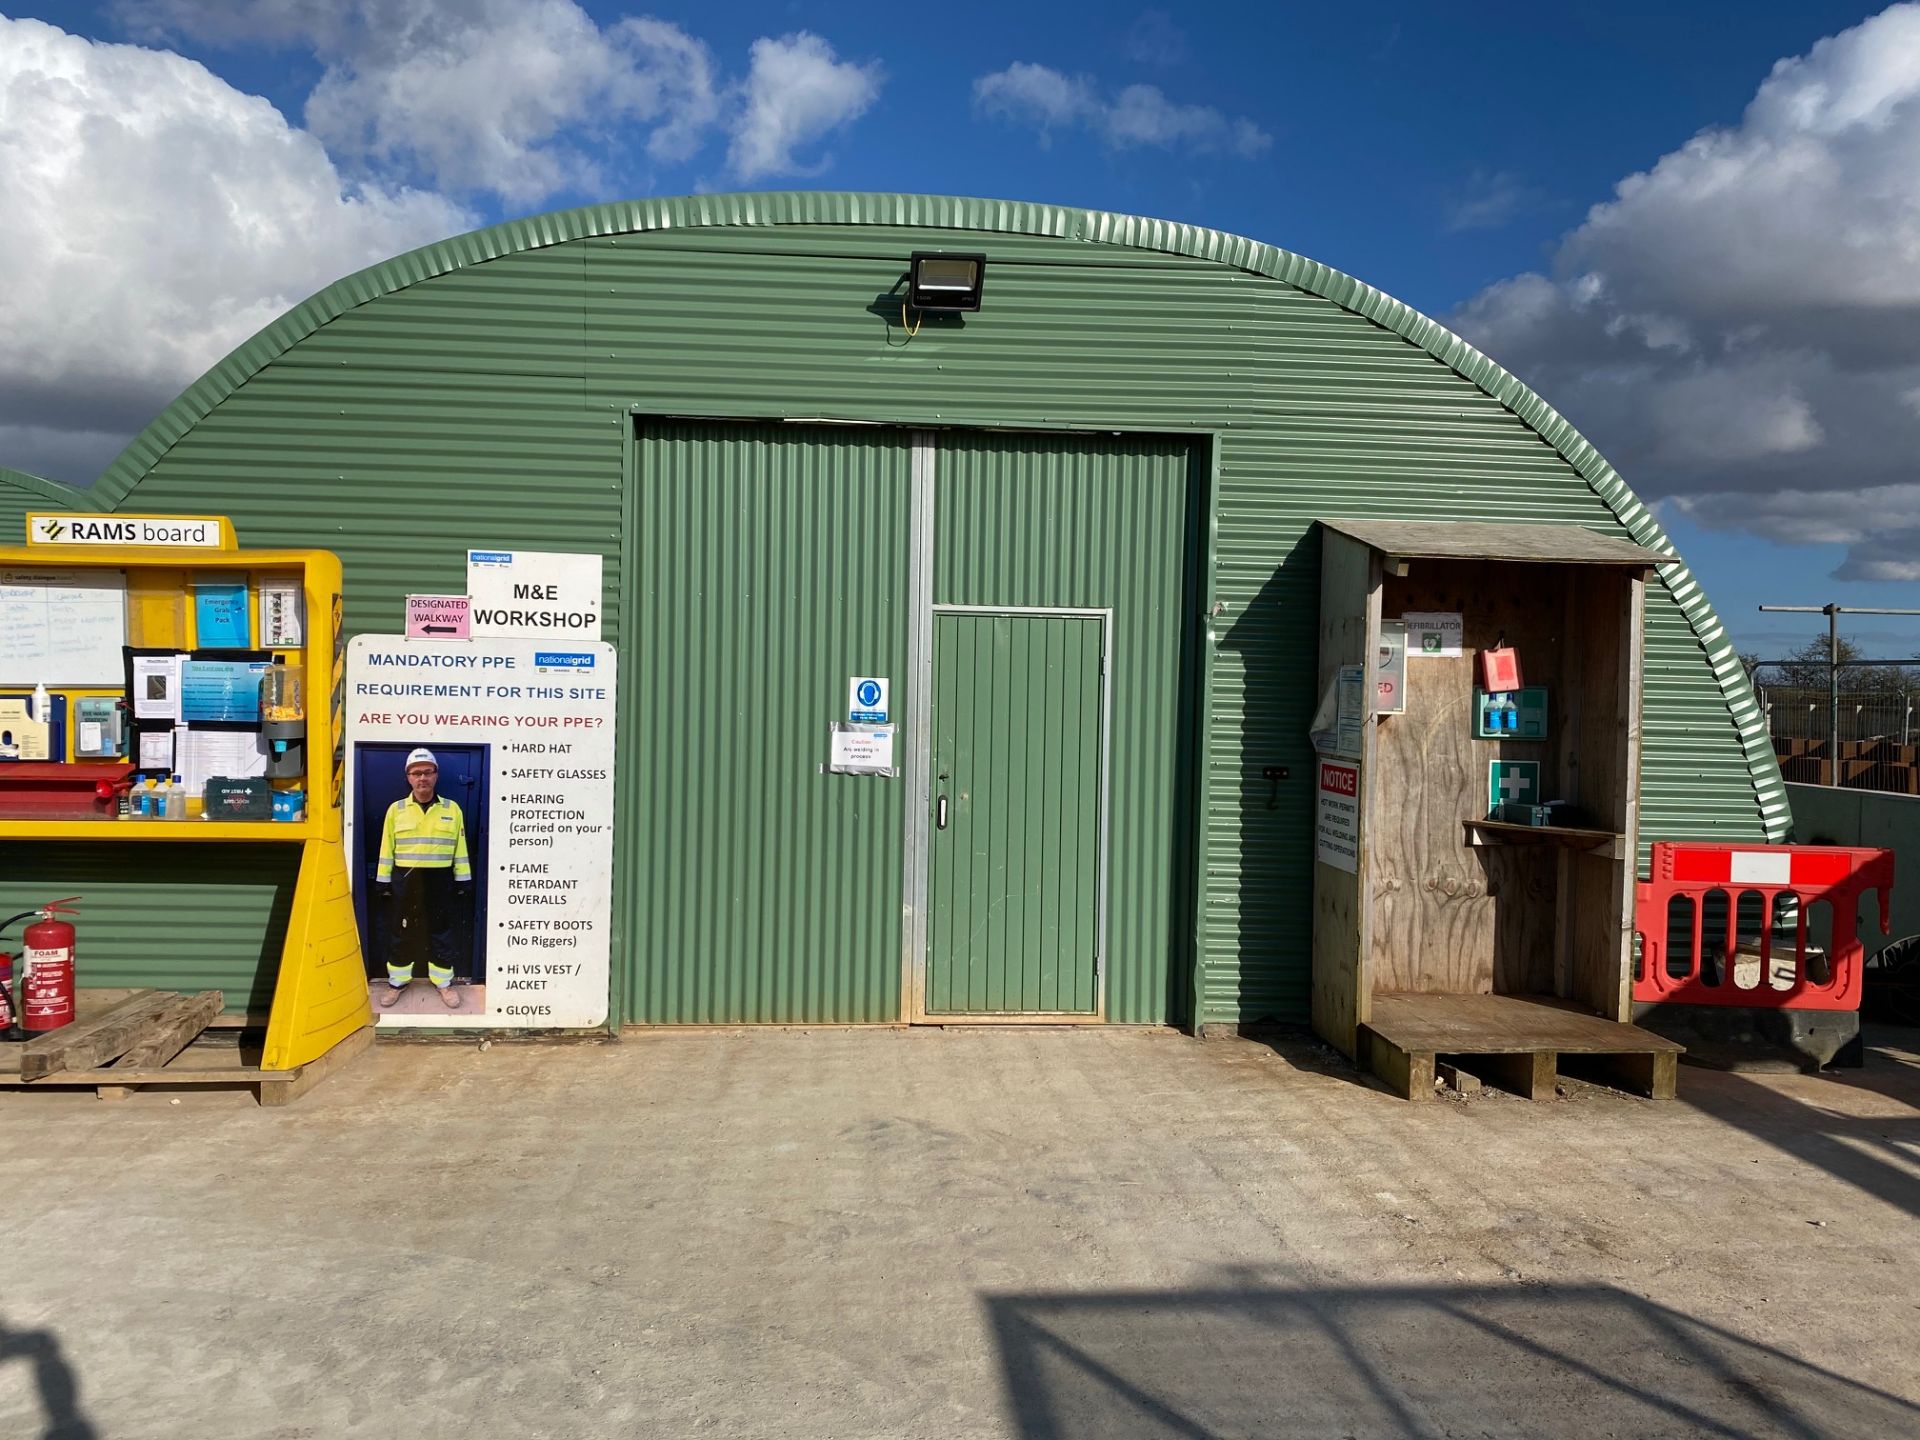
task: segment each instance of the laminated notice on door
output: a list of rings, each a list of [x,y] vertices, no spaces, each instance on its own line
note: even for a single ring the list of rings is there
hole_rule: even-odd
[[[833,722],[828,769],[831,773],[896,777],[899,773],[894,762],[895,724],[858,724],[850,722]]]

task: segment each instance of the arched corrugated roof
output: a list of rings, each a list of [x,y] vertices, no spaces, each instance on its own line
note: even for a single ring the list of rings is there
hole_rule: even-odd
[[[0,487],[25,494],[56,509],[89,511],[97,508],[97,503],[88,491],[56,481],[5,466],[0,464]],[[5,543],[18,543],[17,538]]]
[[[1705,650],[1740,736],[1769,837],[1783,839],[1790,828],[1788,805],[1762,712],[1724,627],[1662,528],[1614,469],[1570,423],[1520,380],[1439,323],[1353,277],[1291,252],[1232,234],[1169,221],[1033,203],[930,196],[833,192],[777,192],[640,200],[583,207],[508,222],[423,247],[337,281],[276,319],[196,380],[113,461],[91,492],[97,507],[114,509],[167,450],[208,412],[266,364],[337,316],[382,295],[471,264],[588,237],[697,227],[866,224],[1040,236],[1150,250],[1216,262],[1282,281],[1367,318],[1415,345],[1496,399],[1534,430],[1580,474],[1639,544],[1674,558],[1659,570]]]

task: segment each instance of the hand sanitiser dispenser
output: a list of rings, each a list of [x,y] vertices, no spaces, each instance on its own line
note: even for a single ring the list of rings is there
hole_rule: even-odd
[[[261,706],[262,733],[267,745],[267,778],[272,779],[300,778],[305,772],[304,753],[305,727],[302,675],[299,667],[277,661],[268,666],[261,682]]]

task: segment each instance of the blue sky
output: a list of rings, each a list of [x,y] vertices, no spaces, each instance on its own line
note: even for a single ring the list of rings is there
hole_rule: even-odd
[[[1357,275],[1466,333],[1567,412],[1652,500],[1740,642],[1774,651],[1815,630],[1755,614],[1759,602],[1920,606],[1920,346],[1900,323],[1920,298],[1901,289],[1920,258],[1920,9],[1818,3],[1485,7],[1404,4],[1171,6],[629,5],[550,0],[126,0],[101,6],[0,3],[0,14],[58,28],[0,27],[0,208],[50,208],[90,232],[85,255],[51,228],[17,234],[0,263],[0,319],[25,342],[0,369],[0,463],[81,480],[206,363],[304,293],[373,259],[473,223],[620,196],[790,186],[996,195],[1159,215],[1249,234]],[[82,310],[174,334],[132,354],[73,333],[76,307],[31,299],[84,285]],[[1920,623],[1859,620],[1849,633],[1904,655],[1920,649]],[[306,221],[261,235],[231,218],[294,198]],[[94,123],[129,106],[154,122],[109,144]],[[192,154],[192,174],[169,175],[162,149]],[[1804,294],[1801,270],[1842,277]]]

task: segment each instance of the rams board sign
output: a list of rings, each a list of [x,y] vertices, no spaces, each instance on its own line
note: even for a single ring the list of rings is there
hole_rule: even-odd
[[[31,514],[27,516],[27,540],[30,545],[135,547],[173,549],[223,549],[232,547],[230,523],[221,517],[60,514]]]

